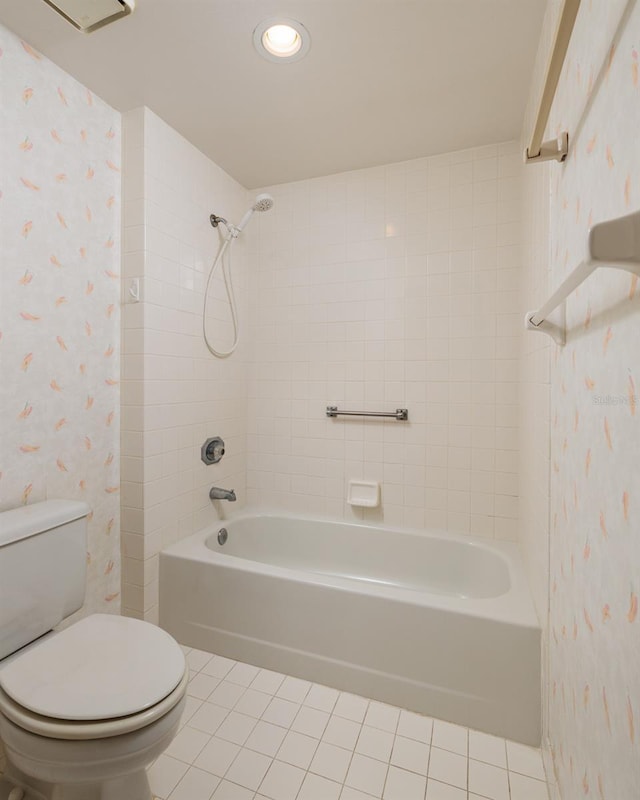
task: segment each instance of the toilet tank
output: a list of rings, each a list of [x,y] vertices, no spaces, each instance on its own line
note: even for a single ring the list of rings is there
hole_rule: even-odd
[[[81,607],[85,596],[87,538],[87,519],[90,509],[86,503],[66,500],[49,500],[0,513],[0,659],[38,638]]]

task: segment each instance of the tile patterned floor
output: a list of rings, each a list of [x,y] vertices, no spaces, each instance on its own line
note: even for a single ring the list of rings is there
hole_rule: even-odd
[[[538,750],[360,697],[194,649],[184,648],[192,673],[181,731],[168,749],[149,770],[153,792],[159,800],[394,800],[549,800],[541,757]]]

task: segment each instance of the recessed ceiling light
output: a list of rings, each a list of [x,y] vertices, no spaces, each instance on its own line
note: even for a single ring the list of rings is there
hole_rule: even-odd
[[[255,28],[253,36],[254,44],[257,50],[264,58],[276,62],[300,60],[307,53],[310,47],[310,37],[308,32],[302,24],[294,20],[283,18],[270,18],[262,22]]]

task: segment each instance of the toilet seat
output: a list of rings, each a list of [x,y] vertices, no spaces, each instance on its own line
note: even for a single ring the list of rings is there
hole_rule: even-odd
[[[184,696],[188,675],[184,654],[173,638],[160,628],[136,619],[95,613],[14,658],[0,670],[0,712],[22,728],[51,738],[72,739],[107,738],[143,728],[168,712]]]
[[[184,698],[189,678],[188,671],[185,671],[183,678],[175,689],[157,705],[140,713],[120,718],[87,722],[78,722],[48,718],[36,714],[20,706],[0,689],[0,713],[20,728],[40,736],[52,739],[73,740],[77,741],[110,738],[137,731],[149,726],[169,713]]]

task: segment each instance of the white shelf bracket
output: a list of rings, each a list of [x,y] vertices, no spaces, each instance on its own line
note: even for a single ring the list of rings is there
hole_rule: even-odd
[[[537,325],[531,320],[536,311],[528,311],[525,316],[525,326],[526,330],[540,332],[546,334],[552,338],[557,345],[562,346],[566,345],[566,331],[564,325],[561,326],[553,323],[548,320],[543,320]]]
[[[626,216],[596,224],[589,232],[588,247],[588,258],[576,267],[563,282],[545,304],[537,311],[529,311],[525,317],[525,329],[535,331],[540,331],[552,337],[558,345],[563,346],[566,341],[566,332],[564,303],[568,296],[590,276],[597,268],[608,268],[621,269],[640,277],[640,211]],[[561,305],[561,324],[556,324],[549,320],[549,316]]]

